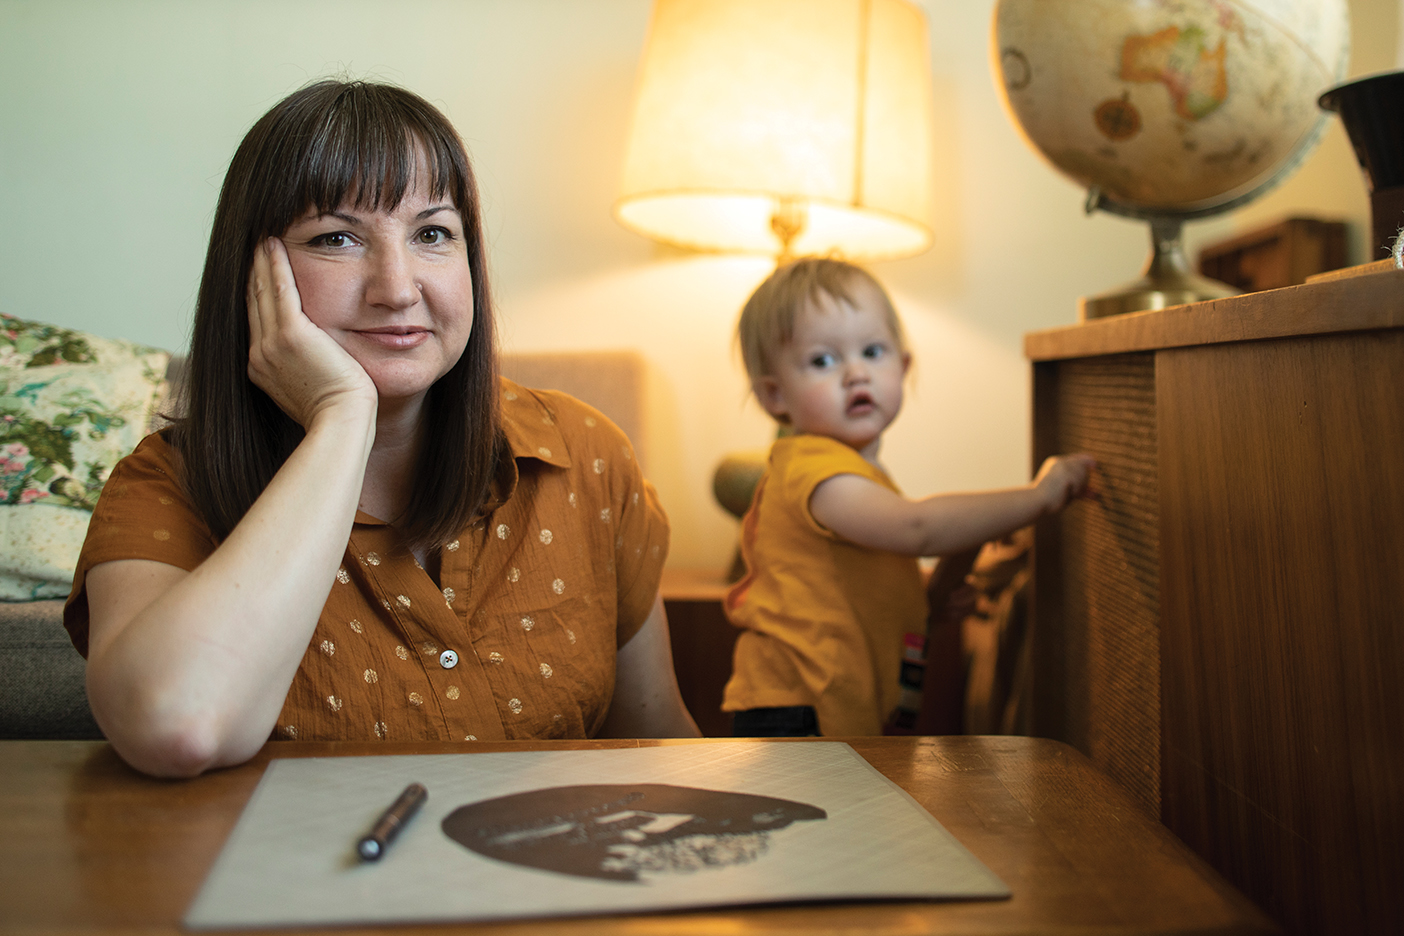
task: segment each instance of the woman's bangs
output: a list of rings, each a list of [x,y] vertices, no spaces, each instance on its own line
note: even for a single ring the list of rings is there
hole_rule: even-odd
[[[427,124],[394,102],[371,100],[348,91],[334,111],[327,116],[324,132],[311,134],[311,144],[301,164],[303,205],[327,213],[348,202],[365,211],[393,211],[413,186],[420,171],[427,171],[430,196],[437,198],[449,193],[457,203],[464,191],[464,182],[451,143],[443,138],[443,129]]]

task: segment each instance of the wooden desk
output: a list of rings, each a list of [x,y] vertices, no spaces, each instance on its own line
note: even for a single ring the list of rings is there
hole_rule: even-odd
[[[1054,741],[1008,737],[853,739],[850,743],[862,756],[910,793],[1011,887],[1010,901],[799,905],[660,915],[575,919],[472,926],[482,934],[634,934],[781,933],[993,934],[998,933],[1272,933],[1268,920],[1072,748]],[[271,756],[330,756],[628,747],[644,744],[712,744],[703,740],[663,742],[560,742],[477,744],[273,743],[247,765],[184,782],[155,781],[128,769],[104,742],[0,742],[0,929],[6,932],[88,934],[173,934]],[[443,927],[419,926],[397,930],[443,934]]]
[[[1329,275],[1306,285],[1117,318],[1028,335],[1025,349],[1034,366],[1034,460],[1061,451],[1089,451],[1100,461],[1101,498],[1039,525],[1034,552],[1034,732],[1070,742],[1129,789],[1137,800],[1294,934],[1404,933],[1404,679],[1404,271]]]
[[[722,601],[729,587],[721,570],[669,568],[664,571],[660,589],[668,619],[674,667],[682,696],[699,728],[706,737],[732,737],[731,715],[720,710],[724,687],[732,672],[733,650],[740,632],[729,623],[722,608]]]

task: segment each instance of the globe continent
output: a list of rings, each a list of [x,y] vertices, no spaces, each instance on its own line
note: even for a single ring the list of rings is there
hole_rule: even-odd
[[[1302,157],[1318,137],[1321,118],[1315,99],[1343,75],[1350,31],[1345,0],[1000,0],[995,12],[994,55],[1008,109],[1032,146],[1073,180],[1132,208],[1169,211],[1206,210],[1259,189],[1281,166]]]

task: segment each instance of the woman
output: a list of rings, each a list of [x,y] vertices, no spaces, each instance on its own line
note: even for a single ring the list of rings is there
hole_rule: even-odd
[[[251,129],[234,156],[221,193],[196,310],[185,417],[167,432],[149,437],[114,470],[96,509],[64,616],[75,645],[88,656],[88,692],[94,715],[117,751],[134,767],[156,775],[185,776],[246,760],[273,738],[393,740],[696,735],[678,694],[657,586],[667,545],[667,523],[622,434],[598,413],[559,393],[526,390],[498,378],[476,186],[460,139],[439,111],[404,89],[325,80],[281,101]]]

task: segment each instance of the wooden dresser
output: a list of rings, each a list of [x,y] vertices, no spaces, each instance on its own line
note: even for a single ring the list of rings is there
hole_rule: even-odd
[[[1029,334],[1024,345],[1034,368],[1034,462],[1057,452],[1088,451],[1100,460],[1100,496],[1040,525],[1036,538],[1033,607],[1032,733],[1070,742],[1123,784],[1139,802],[1292,933],[1404,933],[1404,660],[1404,273],[1372,267],[1298,286]]]

